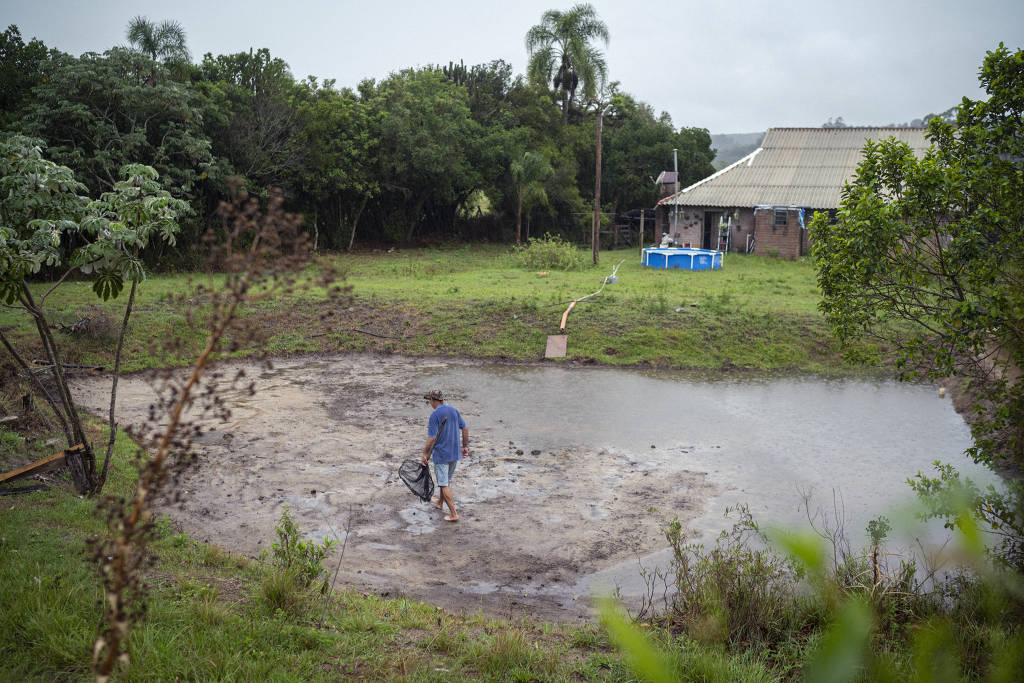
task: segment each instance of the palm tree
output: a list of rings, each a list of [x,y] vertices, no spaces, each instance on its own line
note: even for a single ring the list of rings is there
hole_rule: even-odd
[[[549,10],[542,15],[541,23],[532,27],[526,35],[526,46],[529,53],[528,76],[535,82],[546,86],[550,81],[561,95],[564,121],[575,98],[577,89],[581,87],[584,97],[591,97],[607,75],[607,67],[601,52],[589,44],[593,39],[600,39],[607,45],[609,38],[608,27],[599,19],[593,6],[588,3],[575,5],[568,11]]]
[[[159,60],[164,62],[177,61],[187,61],[191,58],[186,43],[186,36],[184,28],[176,21],[165,20],[157,24],[140,15],[132,18],[128,25],[126,36],[133,47],[138,51],[148,56],[155,61]]]
[[[519,246],[522,241],[522,214],[524,203],[528,206],[534,202],[547,203],[547,195],[545,189],[545,181],[555,173],[545,156],[539,153],[525,152],[522,157],[512,162],[509,168],[514,185],[517,202],[516,209],[516,241]]]

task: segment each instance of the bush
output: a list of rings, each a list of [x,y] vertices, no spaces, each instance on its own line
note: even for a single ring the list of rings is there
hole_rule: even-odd
[[[525,268],[532,270],[581,270],[586,262],[583,253],[573,244],[557,236],[546,233],[544,237],[534,239],[526,246],[516,248],[515,255],[520,264]]]
[[[773,550],[744,505],[737,508],[741,518],[708,549],[699,544],[686,544],[678,519],[664,528],[673,555],[669,571],[640,569],[648,588],[640,615],[683,635],[674,644],[695,640],[729,656],[729,662],[756,651],[756,661],[781,677],[799,675],[818,680],[853,680],[853,672],[867,672],[866,680],[931,680],[940,670],[953,678],[1012,680],[1024,666],[1024,582],[1019,574],[1000,561],[990,562],[983,543],[965,543],[954,552],[964,564],[957,573],[943,576],[933,570],[920,580],[915,560],[896,555],[899,567],[890,567],[884,545],[892,526],[886,517],[877,517],[866,525],[870,544],[862,553],[851,552],[840,507],[834,519],[808,513],[812,530],[805,533],[772,533]],[[959,521],[964,538],[977,537],[979,519],[967,512]],[[665,613],[653,615],[655,584],[664,583]],[[666,661],[656,666],[671,671]],[[628,642],[616,644],[629,650]]]
[[[311,541],[303,541],[301,533],[292,516],[289,507],[285,505],[276,528],[278,542],[273,543],[269,555],[271,565],[283,571],[283,575],[278,580],[283,580],[290,576],[303,587],[308,587],[318,579],[326,574],[322,561],[337,542],[326,538],[321,545]],[[325,578],[323,588],[325,592],[327,587]]]
[[[799,598],[795,590],[799,576],[792,563],[769,548],[746,506],[738,506],[739,518],[730,530],[722,532],[714,548],[706,549],[701,545],[685,544],[680,523],[676,519],[664,529],[672,551],[671,578],[674,590],[666,620],[672,626],[703,642],[728,644],[740,650],[752,644],[779,645],[795,634],[814,626],[819,619],[811,603]]]

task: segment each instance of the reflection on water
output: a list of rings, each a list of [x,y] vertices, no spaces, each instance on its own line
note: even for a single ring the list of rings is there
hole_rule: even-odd
[[[551,367],[453,366],[440,371],[428,370],[415,380],[417,388],[442,388],[465,414],[472,430],[480,430],[497,444],[511,440],[527,449],[555,449],[569,446],[620,451],[643,464],[646,454],[671,452],[693,470],[706,472],[723,493],[709,502],[694,528],[707,533],[723,528],[722,512],[727,505],[746,501],[759,521],[799,524],[805,519],[800,507],[800,491],[814,491],[818,500],[831,506],[834,488],[841,493],[853,532],[857,533],[868,519],[913,496],[905,481],[919,471],[930,473],[933,460],[955,463],[964,475],[981,482],[997,481],[993,474],[969,461],[962,453],[969,445],[969,428],[947,400],[939,399],[934,387],[885,381],[813,378],[695,380],[679,373]]]

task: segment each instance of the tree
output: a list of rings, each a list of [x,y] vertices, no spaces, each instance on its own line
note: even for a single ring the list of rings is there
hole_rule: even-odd
[[[31,99],[31,89],[42,81],[44,77],[43,65],[48,61],[49,51],[41,41],[33,40],[26,44],[22,39],[18,27],[11,24],[8,29],[0,34],[0,130],[18,116],[21,108]]]
[[[125,34],[129,42],[134,48],[154,61],[160,61],[167,63],[173,61],[190,61],[190,55],[186,42],[186,34],[182,25],[175,21],[165,20],[157,24],[141,16],[136,16],[130,20]]]
[[[489,177],[498,178],[507,166],[497,162],[506,158],[509,141],[501,127],[483,127],[471,118],[466,88],[448,80],[439,69],[402,70],[376,85],[369,82],[361,84],[362,99],[375,114],[381,115],[378,171],[382,192],[378,208],[385,239],[410,241],[416,231],[425,228],[439,234],[453,225],[459,208],[474,192],[489,185]]]
[[[675,129],[671,118],[666,112],[657,118],[650,105],[636,100],[628,94],[617,92],[612,96],[606,119],[605,137],[606,171],[603,186],[610,201],[613,214],[621,209],[652,208],[657,200],[657,188],[652,180],[671,163],[673,149],[678,149],[679,180],[684,187],[713,173],[711,139],[706,129],[694,128]]]
[[[585,126],[564,124],[558,107],[551,106],[550,95],[544,86],[525,82],[510,89],[509,96],[514,129],[523,136],[511,153],[510,163],[527,150],[545,156],[554,172],[545,185],[547,198],[546,211],[542,214],[527,215],[529,225],[536,226],[535,234],[546,232],[570,236],[579,240],[578,219],[589,207],[579,192],[584,183],[593,183],[593,177],[587,173],[581,174],[580,169],[593,170],[593,136]],[[502,212],[514,219],[516,209],[514,186],[503,185],[507,190],[494,196],[494,204],[502,207]]]
[[[448,66],[440,68],[446,79],[465,88],[468,95],[468,103],[472,118],[483,126],[498,124],[509,126],[513,116],[510,99],[511,92],[522,85],[520,78],[512,79],[512,66],[503,60],[494,60],[486,64],[475,65],[468,68],[461,62],[457,64],[450,62]]]
[[[43,158],[41,140],[16,135],[0,142],[0,193],[5,199],[0,205],[0,302],[25,313],[36,330],[40,346],[49,363],[52,382],[44,384],[28,365],[4,331],[0,330],[0,342],[33,383],[34,390],[49,405],[65,436],[69,448],[81,444],[81,450],[69,451],[66,459],[78,493],[95,494],[103,488],[116,434],[114,407],[121,354],[138,284],[146,276],[139,254],[154,240],[173,242],[177,227],[176,218],[188,211],[186,203],[172,198],[157,182],[157,173],[150,167],[132,164],[122,169],[122,180],[95,202],[80,194],[87,188],[74,179],[71,169]],[[131,282],[115,355],[109,425],[110,435],[102,468],[97,472],[95,453],[85,433],[64,372],[62,355],[45,306],[47,298],[74,273],[90,276],[93,290],[103,300],[119,297],[126,280]],[[45,293],[34,292],[28,280],[45,266],[65,272]],[[69,253],[67,244],[81,245]]]
[[[530,28],[526,36],[525,43],[530,56],[527,70],[529,78],[534,82],[545,85],[551,81],[562,102],[563,121],[567,120],[568,113],[580,87],[585,98],[593,97],[607,76],[607,67],[601,52],[590,45],[591,41],[599,39],[608,44],[609,34],[606,24],[599,19],[592,4],[576,4],[568,11],[549,10],[542,15],[541,23]]]
[[[309,199],[313,212],[314,251],[319,245],[319,218],[327,215],[333,219],[324,233],[326,246],[336,248],[343,246],[347,228],[347,249],[352,248],[360,218],[369,200],[380,193],[374,161],[379,143],[380,113],[373,115],[366,104],[362,103],[350,92],[338,92],[327,84],[321,88],[310,79],[306,98],[299,106],[301,143],[306,149],[305,162],[297,173],[297,193]]]
[[[300,122],[295,99],[299,91],[287,63],[271,56],[269,50],[263,49],[214,57],[207,52],[200,66],[203,82],[199,85],[212,104],[213,111],[207,126],[211,136],[215,154],[229,159],[235,170],[247,179],[265,188],[272,186],[285,187],[305,161],[306,151],[299,138]]]
[[[893,140],[868,143],[854,180],[845,187],[835,223],[819,213],[811,224],[812,248],[823,298],[821,307],[840,340],[847,344],[867,336],[893,346],[901,378],[966,376],[982,410],[973,423],[974,445],[970,452],[978,461],[1024,468],[1024,298],[1024,95],[1024,51],[1011,52],[1001,45],[986,56],[979,77],[990,99],[980,101],[962,100],[954,125],[935,117],[929,122],[928,136],[933,146],[921,160],[903,143]]]
[[[112,189],[120,177],[120,169],[131,163],[145,163],[157,169],[164,188],[180,196],[191,197],[199,184],[214,169],[210,141],[203,129],[206,106],[195,89],[169,79],[165,68],[141,54],[115,47],[102,55],[87,53],[80,58],[58,54],[48,67],[48,77],[33,89],[33,102],[25,108],[17,126],[22,133],[49,141],[48,154],[54,162],[71,167],[93,196]]]
[[[536,203],[547,204],[547,196],[544,184],[554,173],[552,167],[543,155],[531,152],[526,152],[509,166],[509,171],[514,183],[516,199],[516,244],[520,245],[522,241],[522,217],[524,204],[528,212],[531,204]]]

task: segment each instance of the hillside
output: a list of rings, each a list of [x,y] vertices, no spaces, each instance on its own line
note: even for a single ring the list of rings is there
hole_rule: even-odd
[[[759,146],[765,135],[765,131],[752,133],[722,134],[711,134],[712,148],[716,150],[716,155],[712,163],[715,169],[719,170],[747,155]]]

